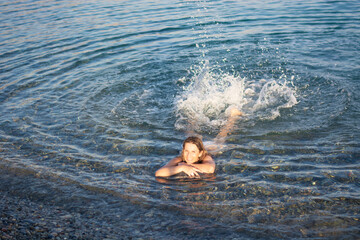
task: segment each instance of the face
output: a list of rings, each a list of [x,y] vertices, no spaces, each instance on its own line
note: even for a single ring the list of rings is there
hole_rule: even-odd
[[[195,144],[191,143],[185,143],[185,145],[183,151],[183,155],[185,162],[189,164],[196,163],[199,159],[201,156],[203,152],[199,150],[197,146]]]

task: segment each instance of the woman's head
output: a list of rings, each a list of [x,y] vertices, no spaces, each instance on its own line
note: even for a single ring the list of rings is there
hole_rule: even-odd
[[[203,144],[202,140],[198,137],[192,136],[194,137],[188,137],[183,143],[182,155],[181,156],[183,161],[187,163],[191,163],[202,162],[208,153],[206,151]]]

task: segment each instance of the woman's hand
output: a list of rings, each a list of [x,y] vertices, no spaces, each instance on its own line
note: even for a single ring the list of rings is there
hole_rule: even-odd
[[[198,178],[200,177],[199,173],[203,173],[203,171],[201,171],[201,170],[194,167],[188,164],[182,162],[177,165],[180,166],[181,166],[181,170],[190,177],[193,178]]]

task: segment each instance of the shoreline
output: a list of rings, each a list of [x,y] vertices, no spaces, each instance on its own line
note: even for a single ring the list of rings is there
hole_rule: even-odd
[[[80,214],[67,211],[59,207],[53,207],[37,203],[28,199],[24,199],[14,196],[8,194],[4,194],[0,202],[1,216],[1,239],[74,239],[115,239],[119,237],[118,235],[113,233],[102,224],[90,221]],[[126,236],[121,236],[121,239],[126,239]]]
[[[117,228],[110,223],[101,218],[96,217],[97,212],[95,211],[89,214],[89,209],[83,210],[75,208],[72,209],[67,206],[63,206],[45,195],[49,194],[53,189],[50,182],[45,179],[40,179],[33,176],[19,175],[7,172],[2,169],[0,171],[0,213],[0,239],[12,239],[16,240],[21,239],[133,239],[129,234],[121,229]],[[23,189],[17,186],[23,186],[27,183],[36,187],[29,186],[27,190]]]

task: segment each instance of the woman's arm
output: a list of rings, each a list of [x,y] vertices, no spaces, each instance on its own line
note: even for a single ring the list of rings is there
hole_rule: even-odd
[[[156,171],[155,176],[158,177],[167,177],[183,172],[189,176],[190,177],[199,177],[199,172],[202,172],[201,169],[196,168],[196,166],[194,166],[186,164],[178,164],[181,162],[181,158],[179,157],[178,157],[171,160],[167,164]]]
[[[198,169],[203,173],[214,173],[215,171],[215,163],[211,156],[209,155],[207,155],[204,160],[200,163],[196,164],[187,164],[194,167]]]

